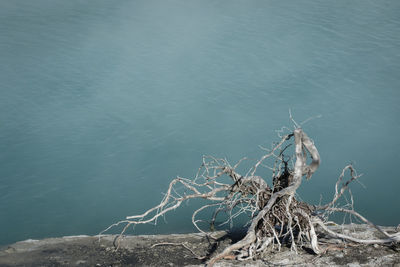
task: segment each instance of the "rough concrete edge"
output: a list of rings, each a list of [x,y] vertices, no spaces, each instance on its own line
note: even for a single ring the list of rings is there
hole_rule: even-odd
[[[104,235],[96,235],[92,236],[86,235],[80,235],[46,238],[38,240],[34,239],[29,239],[0,247],[0,255],[8,250],[15,252],[23,252],[36,250],[43,246],[66,242],[71,242],[83,239],[92,239],[99,238],[99,239],[113,242],[118,235],[114,234],[106,234]],[[206,236],[204,233],[188,233],[186,234],[174,234],[152,235],[125,235],[123,239],[126,241],[125,244],[129,244],[129,241],[135,239],[161,240],[162,239],[176,239],[193,238],[200,239]],[[366,224],[349,224],[345,225],[328,226],[329,228],[335,231],[348,231],[355,230],[359,233],[368,237],[373,237],[371,236],[379,237],[380,233]],[[396,227],[390,226],[381,226],[381,228],[390,233],[396,233],[397,231]],[[220,237],[230,232],[226,231],[217,231],[212,233],[213,236]]]
[[[116,234],[106,234],[102,235],[78,235],[58,237],[47,238],[41,239],[29,239],[21,241],[8,245],[0,246],[0,257],[3,253],[16,252],[25,252],[37,250],[44,246],[68,242],[78,241],[84,239],[94,239],[104,240],[108,241],[113,242],[118,235]],[[123,236],[124,244],[129,244],[130,240],[146,239],[151,240],[176,239],[176,240],[183,239],[190,237],[191,238],[200,239],[206,236],[205,234],[201,233],[188,233],[186,234],[174,234],[152,235],[127,235]],[[227,231],[217,231],[212,233],[213,235],[219,237],[224,235],[228,233]]]

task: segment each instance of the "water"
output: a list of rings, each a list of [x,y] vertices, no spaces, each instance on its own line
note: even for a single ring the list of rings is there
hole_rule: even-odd
[[[331,199],[336,179],[344,166],[352,161],[363,175],[361,181],[366,188],[356,183],[351,186],[355,197],[355,208],[372,221],[384,225],[397,225],[400,221],[399,176],[398,172],[400,119],[400,1],[174,1],[55,1],[51,0],[23,1],[2,0],[0,6],[0,242],[4,244],[29,238],[83,234],[96,234],[112,223],[129,215],[137,214],[158,203],[170,180],[177,175],[192,177],[200,164],[203,153],[229,158],[232,163],[244,156],[258,157],[263,153],[257,145],[268,145],[277,140],[275,130],[283,126],[291,126],[288,114],[289,107],[299,122],[315,115],[323,116],[305,124],[304,129],[315,141],[322,157],[322,165],[313,178],[302,186],[299,193],[302,198],[313,203]],[[164,233],[193,231],[188,205],[166,217],[167,225],[161,220],[157,226],[138,227],[134,233]]]

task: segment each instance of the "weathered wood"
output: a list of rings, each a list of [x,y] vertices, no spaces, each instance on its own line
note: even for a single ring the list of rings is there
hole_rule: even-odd
[[[296,200],[296,192],[302,182],[302,177],[311,178],[318,168],[321,161],[319,153],[314,143],[301,128],[297,128],[291,133],[286,135],[252,166],[247,174],[243,175],[235,171],[244,158],[232,167],[226,159],[220,159],[208,156],[203,157],[203,162],[196,176],[192,179],[178,177],[172,180],[164,197],[160,204],[139,215],[129,216],[124,220],[112,225],[102,232],[103,233],[120,224],[126,224],[119,237],[119,241],[130,225],[157,223],[158,218],[177,208],[184,202],[190,199],[199,198],[205,199],[211,202],[193,211],[192,222],[199,231],[213,239],[212,235],[201,229],[199,223],[205,221],[196,218],[200,212],[209,208],[215,208],[210,225],[213,229],[217,216],[223,211],[227,213],[229,218],[225,223],[229,223],[237,216],[242,213],[248,213],[251,219],[246,235],[239,241],[227,247],[221,252],[213,256],[208,262],[209,266],[222,259],[233,259],[241,260],[256,259],[262,256],[264,252],[272,248],[280,250],[283,245],[290,245],[291,250],[297,253],[298,248],[308,246],[317,254],[323,253],[318,240],[317,233],[322,231],[334,238],[344,239],[352,242],[368,244],[382,244],[400,242],[400,233],[389,234],[371,222],[355,211],[351,203],[344,207],[337,207],[337,202],[347,190],[350,183],[359,178],[353,167],[349,165],[344,168],[335,186],[335,194],[331,202],[324,205],[315,206]],[[343,212],[355,217],[382,233],[383,239],[363,239],[347,234],[335,232],[327,227],[327,220],[332,212]],[[292,170],[283,155],[293,136],[295,149],[294,157],[295,161]],[[273,183],[270,187],[265,179],[256,174],[262,166],[273,170]],[[221,176],[227,176],[232,179],[232,183],[221,183]],[[350,179],[342,184],[346,170],[350,170]],[[267,166],[265,162],[270,159],[276,159],[273,167]],[[311,164],[306,164],[308,154],[311,159]]]

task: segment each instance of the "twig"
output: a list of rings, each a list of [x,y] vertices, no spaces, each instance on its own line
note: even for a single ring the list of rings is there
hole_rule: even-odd
[[[206,256],[200,256],[195,253],[192,249],[187,246],[187,244],[183,243],[176,243],[165,242],[161,243],[154,244],[149,248],[153,248],[157,246],[171,245],[174,246],[181,246],[185,248],[191,252],[196,258],[201,260],[206,258]]]

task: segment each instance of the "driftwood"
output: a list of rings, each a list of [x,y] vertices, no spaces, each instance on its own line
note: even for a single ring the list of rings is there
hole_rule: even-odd
[[[295,130],[281,137],[280,141],[272,146],[267,153],[256,162],[245,175],[239,174],[236,170],[243,159],[232,167],[226,159],[204,156],[202,164],[196,176],[192,179],[178,177],[172,180],[162,201],[156,206],[139,215],[131,216],[108,227],[102,233],[118,225],[126,224],[119,236],[121,238],[130,226],[151,223],[157,223],[158,219],[170,211],[176,209],[184,202],[190,199],[205,199],[210,201],[193,212],[192,222],[199,231],[212,237],[212,235],[201,229],[200,224],[205,221],[198,218],[199,212],[211,208],[215,209],[209,223],[212,230],[220,213],[226,214],[228,218],[225,223],[230,223],[238,216],[244,213],[249,215],[249,224],[246,235],[239,241],[226,248],[223,252],[212,257],[208,262],[209,267],[221,259],[229,259],[244,260],[260,258],[269,249],[280,249],[284,245],[297,252],[299,248],[307,246],[311,248],[315,254],[320,254],[325,251],[318,242],[318,233],[322,232],[334,238],[356,243],[371,244],[379,244],[400,242],[400,233],[389,234],[362,216],[353,209],[353,198],[350,191],[351,202],[344,206],[340,207],[338,201],[348,189],[349,184],[359,178],[353,166],[349,165],[344,168],[336,183],[334,196],[331,202],[323,205],[311,205],[296,199],[296,192],[302,182],[303,176],[310,179],[320,165],[320,156],[314,143],[298,125]],[[337,212],[344,213],[378,230],[382,235],[381,239],[368,240],[360,239],[352,235],[333,231],[327,227],[330,215]],[[273,181],[271,186],[261,177],[256,174],[260,167],[271,169]],[[285,159],[284,152],[292,143],[294,138],[294,158]],[[223,176],[229,176],[232,183],[223,183]],[[273,159],[273,167],[267,166],[265,161]],[[345,176],[349,171],[350,177],[344,182]],[[312,163],[306,163],[309,156]]]

